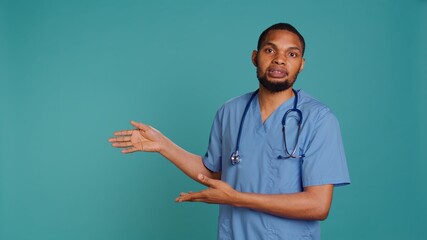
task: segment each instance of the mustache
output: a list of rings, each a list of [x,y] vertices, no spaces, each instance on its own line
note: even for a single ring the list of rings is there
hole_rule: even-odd
[[[277,82],[269,81],[265,73],[263,75],[257,67],[257,77],[259,82],[264,88],[273,93],[275,93],[287,90],[290,88],[292,88],[297,78],[298,74],[297,72],[293,77],[286,79],[288,80]]]

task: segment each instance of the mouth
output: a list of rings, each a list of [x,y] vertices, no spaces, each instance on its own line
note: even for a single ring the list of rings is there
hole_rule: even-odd
[[[273,78],[284,78],[288,76],[288,73],[286,69],[278,68],[268,68],[267,71],[268,76],[272,77]]]

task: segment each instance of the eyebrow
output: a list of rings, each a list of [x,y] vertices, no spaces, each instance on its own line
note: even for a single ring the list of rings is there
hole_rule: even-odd
[[[271,42],[266,42],[262,47],[262,48],[266,46],[271,46],[275,48],[277,48],[277,45]],[[299,52],[303,52],[302,51],[299,47],[293,46],[286,49],[289,50],[298,50]]]

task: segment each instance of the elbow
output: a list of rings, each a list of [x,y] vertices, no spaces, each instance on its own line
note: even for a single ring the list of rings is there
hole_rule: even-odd
[[[306,188],[305,191],[309,197],[310,201],[311,215],[312,219],[315,220],[321,221],[326,220],[329,214],[330,209],[332,201],[333,186],[332,184],[328,184],[328,185],[317,186]]]
[[[329,214],[330,207],[329,206],[327,207],[319,207],[314,211],[315,213],[313,217],[314,219],[312,220],[322,221],[326,220]]]
[[[326,213],[322,213],[318,215],[316,220],[321,221],[323,221],[327,219],[329,212],[324,212]]]
[[[310,208],[308,216],[309,220],[322,221],[326,220],[329,214],[330,208],[330,204],[326,202],[324,203],[316,202],[318,203],[313,203],[313,204]]]

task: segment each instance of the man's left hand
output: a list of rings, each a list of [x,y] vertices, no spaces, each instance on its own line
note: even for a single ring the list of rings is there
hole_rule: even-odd
[[[195,192],[181,193],[179,197],[176,198],[176,202],[203,202],[213,204],[229,204],[233,205],[237,197],[238,193],[237,191],[233,189],[230,185],[223,181],[210,178],[199,173],[198,178],[200,182],[208,187],[208,189],[199,192]]]

